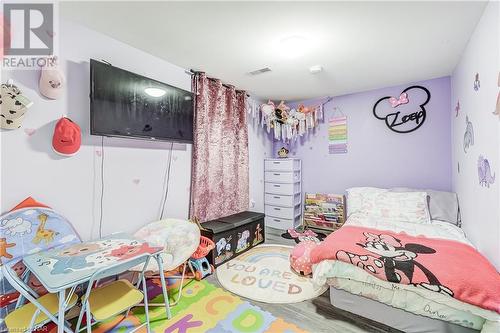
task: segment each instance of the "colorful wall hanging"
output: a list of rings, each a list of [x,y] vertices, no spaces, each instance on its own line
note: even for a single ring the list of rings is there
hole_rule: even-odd
[[[468,150],[470,146],[474,145],[474,134],[472,122],[470,121],[469,120],[468,116],[466,116],[466,129],[464,135],[463,148],[465,153],[467,153],[467,148]]]
[[[329,154],[340,154],[347,153],[347,117],[339,110],[335,108],[336,115],[329,120],[329,128],[328,132],[329,136]]]
[[[376,118],[380,120],[384,120],[388,128],[397,133],[408,133],[414,131],[424,124],[426,117],[426,112],[425,105],[429,102],[431,95],[428,89],[422,86],[411,86],[402,91],[399,97],[394,97],[388,96],[380,98],[375,104],[373,108],[373,113]]]
[[[271,100],[260,106],[261,127],[266,127],[268,134],[273,130],[274,138],[279,141],[288,142],[296,140],[298,136],[302,136],[310,130],[315,128],[323,118],[324,110],[324,105],[332,100],[330,97],[326,101],[315,106],[309,106],[299,105],[297,109],[293,109],[288,107],[283,100],[276,106]],[[247,105],[247,112],[256,117],[260,116],[255,111],[251,105]]]

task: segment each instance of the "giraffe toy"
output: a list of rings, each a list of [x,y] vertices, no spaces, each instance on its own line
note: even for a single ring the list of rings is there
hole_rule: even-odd
[[[45,230],[45,225],[48,217],[49,216],[43,213],[38,216],[39,221],[40,219],[40,224],[37,229],[36,234],[32,241],[34,244],[38,244],[42,241],[45,241],[46,245],[47,245],[54,240],[54,236],[56,235],[56,232],[52,230],[46,229]]]

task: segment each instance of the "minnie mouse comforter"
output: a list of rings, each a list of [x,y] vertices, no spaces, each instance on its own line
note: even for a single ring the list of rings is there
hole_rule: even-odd
[[[471,246],[462,242],[447,239],[431,238],[423,236],[412,236],[404,232],[389,231],[354,225],[347,225],[330,235],[319,245],[311,251],[311,260],[314,265],[325,260],[332,260],[354,265],[379,279],[399,284],[412,285],[418,288],[448,296],[483,309],[500,313],[500,276],[494,267],[475,249]]]

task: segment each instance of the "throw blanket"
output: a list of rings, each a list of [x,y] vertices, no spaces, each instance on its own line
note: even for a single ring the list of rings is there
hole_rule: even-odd
[[[345,226],[330,235],[324,241],[311,251],[311,262],[316,264],[323,260],[337,260],[355,265],[378,278],[395,283],[409,284],[453,297],[463,302],[500,313],[500,277],[498,273],[488,260],[467,244],[450,240],[429,238],[422,236],[411,236],[407,234],[355,226]]]

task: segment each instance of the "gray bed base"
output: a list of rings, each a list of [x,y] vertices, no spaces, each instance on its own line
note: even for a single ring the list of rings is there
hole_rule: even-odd
[[[479,331],[463,327],[458,325],[443,321],[410,313],[362,296],[352,294],[343,290],[337,289],[331,286],[330,289],[330,301],[335,307],[358,315],[375,321],[408,333],[478,333]]]

